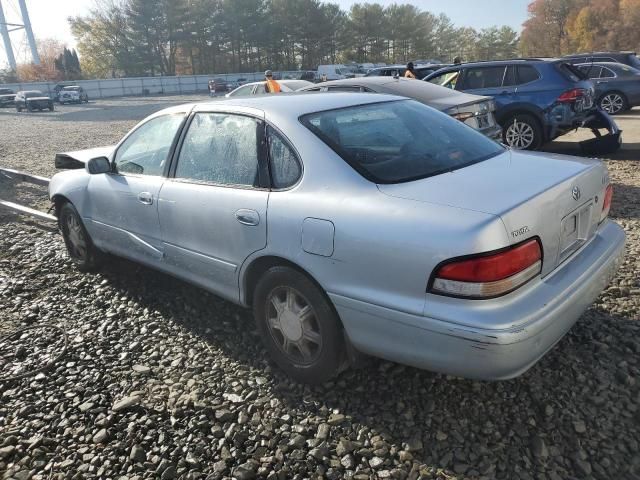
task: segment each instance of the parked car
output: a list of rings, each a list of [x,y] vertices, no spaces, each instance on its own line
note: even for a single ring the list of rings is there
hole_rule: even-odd
[[[597,105],[612,116],[640,105],[640,70],[621,63],[600,62],[598,63],[578,64],[576,65],[588,78],[592,80],[595,86],[595,92]]]
[[[60,104],[71,103],[88,103],[88,95],[81,86],[66,86],[58,92],[58,101]]]
[[[502,139],[502,130],[494,118],[495,103],[491,98],[459,92],[425,82],[403,78],[383,77],[362,77],[358,78],[332,81],[305,87],[299,91],[336,92],[363,92],[392,94],[411,98],[445,113],[467,124],[493,139]]]
[[[353,78],[356,74],[356,70],[353,68],[345,65],[339,64],[334,64],[332,65],[319,65],[317,72],[317,78],[322,78],[325,74],[327,80],[332,80],[348,78]]]
[[[15,93],[13,90],[6,88],[0,88],[0,108],[3,107],[13,106],[14,105]]]
[[[226,97],[244,96],[251,95],[258,95],[266,93],[265,84],[264,80],[259,82],[254,82],[246,84],[226,94]],[[313,83],[303,80],[278,80],[282,92],[291,92],[307,86],[314,85]]]
[[[252,308],[260,336],[277,364],[294,378],[309,382],[326,382],[358,351],[414,366],[471,378],[504,379],[521,375],[555,345],[606,286],[623,259],[625,235],[621,227],[607,218],[613,195],[605,164],[599,160],[510,150],[435,109],[404,97],[355,93],[276,95],[174,106],[152,115],[131,130],[116,146],[58,154],[55,165],[79,169],[55,174],[48,188],[70,258],[80,270],[97,269],[103,251],[122,256],[194,283],[232,302]]]
[[[406,65],[392,65],[379,68],[372,69],[367,72],[365,76],[369,77],[374,76],[403,77],[406,71]],[[450,66],[449,64],[430,64],[426,65],[417,65],[413,67],[416,72],[417,78],[422,79],[434,72],[443,68]]]
[[[208,81],[208,87],[210,96],[213,96],[221,94],[225,94],[231,90],[227,81],[223,78],[218,77]]]
[[[535,150],[543,144],[580,127],[605,127],[615,136],[612,148],[619,148],[619,132],[612,120],[598,113],[593,85],[579,69],[564,60],[520,59],[516,60],[493,61],[461,64],[445,68],[431,74],[425,80],[432,83],[460,91],[493,97],[497,105],[496,118],[503,129],[503,141],[513,148]]]
[[[30,112],[36,110],[42,111],[47,108],[50,112],[54,110],[53,100],[40,91],[33,90],[31,91],[19,91],[15,96],[15,106],[17,111],[21,112],[24,108]]]
[[[620,51],[614,52],[597,52],[569,55],[562,57],[573,64],[604,62],[621,63],[636,68],[640,69],[640,59],[635,52],[629,51]]]

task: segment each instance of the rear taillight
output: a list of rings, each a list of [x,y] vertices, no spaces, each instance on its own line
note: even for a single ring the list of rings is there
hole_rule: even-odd
[[[433,276],[430,291],[433,293],[459,297],[480,299],[494,297],[506,294],[516,289],[540,273],[542,265],[542,254],[539,241],[532,239],[498,252],[478,255],[461,259],[448,261],[438,267]]]
[[[613,191],[612,185],[610,183],[606,189],[603,204],[602,210],[600,218],[601,223],[608,215],[610,211],[612,199]]]
[[[587,94],[587,90],[579,88],[576,88],[563,93],[558,97],[557,101],[563,103],[567,103],[574,102],[586,96]]]

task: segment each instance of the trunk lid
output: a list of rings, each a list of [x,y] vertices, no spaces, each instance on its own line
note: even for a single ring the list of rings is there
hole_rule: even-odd
[[[597,160],[542,153],[507,151],[502,154],[488,160],[458,170],[417,181],[399,184],[378,185],[380,192],[391,196],[436,204],[446,205],[496,215],[502,219],[512,244],[537,236],[541,239],[543,250],[543,275],[547,274],[568,257],[594,234],[599,222],[605,188],[608,183],[608,173],[602,162]]]

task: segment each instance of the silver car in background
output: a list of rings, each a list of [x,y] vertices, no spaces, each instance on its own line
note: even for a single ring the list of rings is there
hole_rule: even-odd
[[[453,118],[415,101],[396,96],[335,93],[261,96],[171,107],[144,119],[118,145],[56,155],[56,166],[74,169],[54,175],[48,187],[71,260],[83,271],[97,268],[105,252],[125,257],[193,283],[239,305],[252,308],[259,333],[274,361],[294,378],[308,382],[323,382],[335,375],[357,351],[422,368],[479,379],[507,379],[522,374],[556,344],[606,286],[624,255],[624,230],[607,218],[613,194],[605,165],[597,160],[509,150]]]
[[[258,82],[254,82],[242,85],[225,95],[227,97],[245,96],[258,95],[267,93],[264,80]],[[292,79],[290,80],[277,80],[282,92],[292,92],[308,86],[313,85],[313,83],[305,80],[300,80]]]
[[[422,81],[395,77],[373,76],[324,82],[317,85],[310,85],[298,91],[335,92],[365,92],[398,95],[411,98],[447,114],[463,122],[491,138],[500,141],[502,137],[502,129],[496,122],[494,114],[496,107],[493,99],[489,97],[464,93]]]

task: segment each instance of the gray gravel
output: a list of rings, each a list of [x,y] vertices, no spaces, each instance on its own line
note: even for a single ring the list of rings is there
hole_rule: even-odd
[[[344,373],[328,385],[312,387],[295,384],[270,364],[254,330],[250,313],[190,285],[123,260],[114,259],[101,273],[91,275],[78,273],[67,259],[60,236],[34,221],[0,212],[0,336],[28,325],[54,324],[65,328],[70,342],[66,355],[50,369],[21,381],[0,383],[0,474],[6,478],[219,479],[288,478],[499,479],[640,479],[640,280],[640,184],[639,157],[634,154],[608,162],[615,188],[612,216],[627,230],[628,254],[617,278],[567,336],[538,364],[516,381],[489,383],[463,380],[380,361]],[[0,109],[0,164],[48,176],[53,174],[53,153],[113,143],[143,116],[167,104],[187,99],[165,98],[107,100],[95,104],[59,107],[53,114],[20,114]],[[0,179],[0,198],[11,192],[36,205],[47,205],[33,188],[14,188]],[[0,360],[15,353],[0,343]],[[44,340],[24,337],[27,354],[30,346]],[[562,149],[576,148],[566,141]]]

